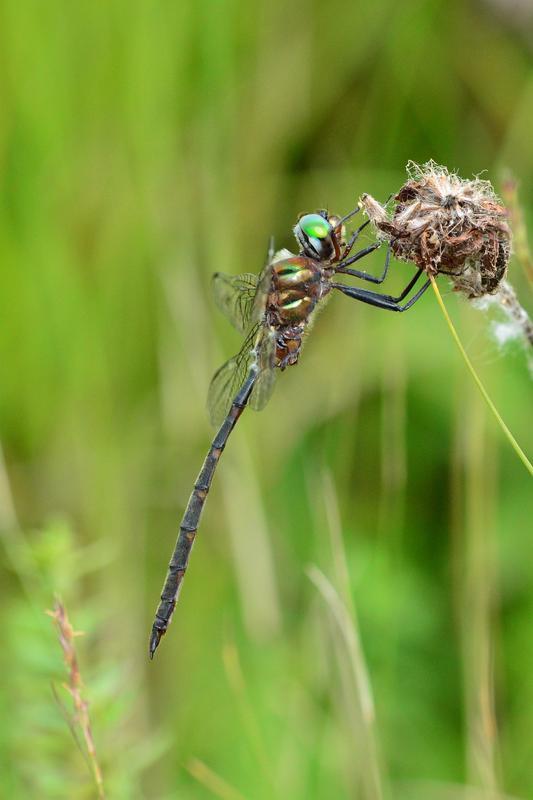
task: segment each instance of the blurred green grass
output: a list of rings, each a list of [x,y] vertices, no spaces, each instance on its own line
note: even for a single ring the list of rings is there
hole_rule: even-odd
[[[533,795],[530,745],[533,726],[533,569],[529,555],[533,504],[528,477],[476,395],[431,295],[401,319],[335,297],[318,320],[297,368],[284,374],[267,411],[244,414],[216,477],[175,619],[153,665],[146,660],[148,631],[182,510],[211,436],[203,406],[211,373],[240,343],[210,302],[209,277],[213,271],[258,271],[271,233],[279,245],[292,247],[290,229],[299,212],[325,206],[344,213],[364,190],[382,199],[402,183],[406,161],[433,158],[466,175],[483,171],[496,183],[504,167],[519,176],[526,223],[533,224],[533,56],[511,4],[497,17],[484,2],[266,3],[74,3],[0,3],[0,270],[0,440],[3,452],[0,474],[0,623],[0,796],[78,798],[94,796],[90,775],[49,688],[65,679],[59,646],[44,611],[60,593],[75,627],[87,632],[78,644],[96,743],[109,798],[213,798],[196,758],[233,788],[234,795],[249,798],[471,798]],[[530,381],[524,356],[517,348],[502,354],[488,337],[486,320],[441,287],[465,345],[499,409],[523,447],[531,454]],[[361,710],[360,684],[341,630],[305,570],[314,563],[356,611],[360,638],[375,704],[375,724]],[[529,291],[517,263],[509,275],[527,304]],[[405,283],[406,265],[397,264],[391,287]],[[367,269],[379,271],[382,253],[368,259]],[[344,547],[349,588],[343,584]]]

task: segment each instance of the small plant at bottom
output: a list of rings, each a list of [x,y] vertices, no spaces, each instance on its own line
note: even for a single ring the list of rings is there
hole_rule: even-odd
[[[70,622],[65,607],[57,600],[54,605],[54,610],[47,612],[53,619],[58,632],[59,642],[63,652],[64,661],[68,672],[68,681],[62,684],[72,698],[74,709],[74,715],[72,719],[69,718],[69,726],[76,740],[75,724],[77,723],[81,729],[85,742],[92,772],[100,800],[105,798],[101,768],[97,759],[88,710],[88,703],[81,695],[82,681],[74,642],[74,638],[83,634],[74,630]]]

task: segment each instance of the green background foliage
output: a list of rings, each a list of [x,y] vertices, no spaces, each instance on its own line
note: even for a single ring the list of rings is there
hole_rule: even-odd
[[[213,271],[259,271],[271,232],[280,246],[294,247],[290,230],[299,212],[326,206],[341,214],[353,208],[363,190],[382,200],[402,185],[406,161],[435,159],[466,176],[482,172],[498,185],[505,168],[518,175],[525,219],[533,223],[533,72],[530,4],[433,0],[316,3],[269,1],[81,2],[1,0],[0,9],[0,445],[0,796],[14,798],[94,798],[89,769],[69,730],[70,699],[60,686],[66,675],[55,630],[44,613],[60,595],[83,638],[76,639],[99,760],[109,798],[402,798],[533,797],[533,625],[532,495],[530,479],[476,393],[431,292],[410,313],[396,317],[336,295],[318,319],[298,367],[284,373],[265,412],[244,414],[219,467],[174,621],[152,664],[147,659],[148,632],[181,515],[211,436],[204,406],[210,375],[239,347],[239,338],[213,307],[208,280]],[[531,384],[525,355],[517,345],[502,352],[490,338],[486,317],[453,294],[444,280],[440,286],[467,350],[504,419],[531,455]],[[509,276],[530,309],[529,288],[515,260]],[[390,291],[405,285],[410,266],[394,263]],[[377,275],[385,253],[379,251],[364,263]]]

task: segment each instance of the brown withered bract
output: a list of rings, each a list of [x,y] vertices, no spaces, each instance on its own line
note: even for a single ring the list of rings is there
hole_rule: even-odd
[[[367,215],[383,239],[388,240],[394,254],[398,259],[413,262],[428,273],[449,275],[456,289],[471,299],[495,292],[505,275],[511,252],[511,231],[507,219],[507,211],[495,194],[491,182],[477,178],[465,180],[432,161],[421,166],[409,161],[407,168],[409,178],[393,199],[395,205],[391,213],[368,194],[362,196],[361,203]]]

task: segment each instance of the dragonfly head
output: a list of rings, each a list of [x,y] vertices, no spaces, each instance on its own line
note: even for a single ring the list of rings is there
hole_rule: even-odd
[[[334,240],[334,229],[325,212],[323,216],[320,212],[302,215],[294,228],[294,233],[301,248],[301,254],[318,261],[326,261],[331,259],[335,254],[336,250]]]

